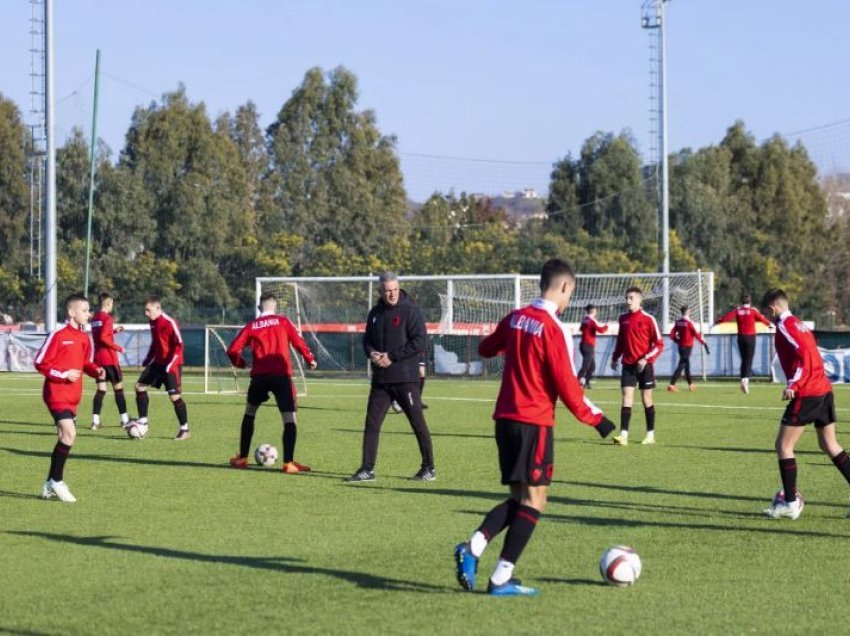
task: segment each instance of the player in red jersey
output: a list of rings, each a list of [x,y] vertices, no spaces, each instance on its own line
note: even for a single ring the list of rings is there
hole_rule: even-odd
[[[740,374],[740,388],[743,393],[749,394],[749,380],[752,374],[752,363],[755,351],[756,341],[756,330],[755,325],[756,321],[770,327],[770,321],[757,310],[751,306],[751,297],[750,293],[744,293],[741,298],[742,304],[718,319],[715,324],[736,320],[738,332],[737,342],[741,359]]]
[[[579,348],[582,355],[582,364],[578,374],[579,383],[586,389],[591,389],[591,380],[595,371],[596,366],[595,361],[595,352],[596,338],[597,334],[605,334],[608,330],[608,326],[599,323],[595,317],[597,310],[593,304],[588,304],[585,309],[586,313],[580,324],[581,339]]]
[[[557,317],[567,306],[575,286],[575,275],[569,264],[558,259],[549,261],[543,266],[540,283],[541,295],[528,306],[515,310],[502,319],[494,332],[482,340],[479,346],[479,354],[486,358],[504,354],[504,371],[493,417],[502,481],[510,490],[510,497],[491,510],[468,542],[459,544],[455,549],[458,582],[465,590],[474,591],[478,560],[486,547],[502,530],[509,528],[501,554],[488,586],[488,594],[501,596],[534,595],[538,590],[523,586],[512,577],[515,565],[527,543],[545,507],[554,467],[553,436],[556,402],[559,397],[579,421],[596,428],[602,438],[614,431],[614,425],[586,397],[576,377],[573,364],[572,337],[567,328]]]
[[[238,368],[246,368],[246,362],[242,355],[244,348],[250,347],[252,355],[251,378],[241,427],[240,454],[230,459],[230,466],[242,469],[247,467],[256,413],[260,406],[269,399],[269,392],[274,396],[283,421],[283,463],[282,472],[291,474],[311,471],[310,467],[293,461],[297,435],[295,391],[292,382],[292,367],[289,350],[290,344],[298,351],[312,370],[317,367],[317,363],[308,346],[290,320],[285,316],[277,314],[278,301],[272,293],[264,293],[260,298],[260,314],[240,331],[227,350],[227,354],[232,364]]]
[[[55,497],[64,502],[76,502],[75,498],[64,481],[64,467],[76,437],[75,421],[77,408],[82,396],[82,372],[99,380],[105,377],[104,369],[93,363],[91,339],[83,330],[90,317],[89,303],[83,295],[71,295],[64,302],[67,315],[67,322],[48,336],[35,358],[35,366],[38,372],[45,376],[43,388],[43,398],[57,426],[58,440],[52,452],[48,478],[43,487],[41,497],[46,500]]]
[[[789,401],[781,420],[775,444],[784,494],[784,501],[774,502],[765,512],[769,517],[798,519],[803,509],[796,488],[797,467],[794,453],[796,444],[801,437],[807,424],[814,424],[820,449],[827,455],[850,485],[850,458],[836,439],[835,429],[836,415],[832,386],[825,373],[823,363],[814,335],[808,327],[790,312],[788,297],[782,289],[772,289],[765,294],[762,303],[776,323],[775,343],[776,353],[788,381],[781,398]]]
[[[136,384],[136,401],[139,414],[137,422],[146,425],[148,421],[148,408],[149,402],[148,389],[152,386],[157,389],[165,386],[179,423],[179,428],[174,440],[180,441],[190,438],[190,433],[186,405],[181,396],[181,373],[184,345],[177,321],[164,313],[158,296],[149,296],[145,305],[145,314],[149,321],[151,332],[151,345],[143,363],[144,368]]]
[[[628,312],[619,317],[619,329],[615,350],[612,355],[611,368],[616,371],[621,357],[623,365],[621,379],[622,398],[621,419],[621,433],[613,438],[614,444],[627,445],[635,386],[639,387],[645,412],[647,433],[641,444],[655,444],[655,409],[651,392],[655,386],[654,363],[663,350],[663,338],[655,318],[642,309],[643,292],[639,287],[631,287],[626,290],[625,297]]]
[[[94,397],[91,430],[98,430],[101,426],[100,416],[107,387],[107,382],[112,385],[116,403],[119,411],[121,425],[126,425],[129,421],[126,402],[123,387],[123,378],[117,354],[124,352],[124,348],[114,342],[114,333],[120,332],[123,328],[114,326],[112,314],[114,307],[114,298],[109,292],[102,292],[99,297],[100,301],[100,309],[93,315],[90,323],[94,346],[94,362],[104,368],[106,374],[105,379],[97,381],[97,389]]]
[[[710,354],[708,344],[689,316],[689,306],[681,306],[681,316],[676,322],[670,333],[670,339],[678,345],[679,361],[667,389],[671,392],[677,392],[676,383],[684,371],[689,391],[696,391],[696,386],[690,373],[690,358],[695,340],[699,341],[705,349],[707,354]]]

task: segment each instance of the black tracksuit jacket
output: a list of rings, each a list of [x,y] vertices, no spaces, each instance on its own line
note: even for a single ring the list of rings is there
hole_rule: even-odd
[[[392,363],[388,368],[381,368],[372,363],[372,384],[419,383],[419,360],[426,347],[427,335],[424,318],[420,310],[409,298],[405,291],[401,290],[398,303],[393,306],[387,305],[382,299],[369,311],[363,341],[363,347],[367,358],[374,351],[387,353]]]

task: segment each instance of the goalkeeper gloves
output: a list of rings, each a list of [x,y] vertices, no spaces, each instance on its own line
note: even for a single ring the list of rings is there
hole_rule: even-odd
[[[597,431],[602,438],[606,438],[616,428],[612,421],[603,415],[602,420],[595,427]]]

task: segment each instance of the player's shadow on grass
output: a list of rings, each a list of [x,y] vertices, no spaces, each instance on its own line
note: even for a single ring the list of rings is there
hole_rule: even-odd
[[[446,588],[425,583],[390,578],[363,572],[308,566],[301,559],[286,557],[259,557],[210,554],[162,547],[135,545],[118,541],[116,537],[104,536],[79,537],[70,535],[35,531],[6,531],[7,534],[37,538],[79,546],[134,553],[151,556],[204,563],[221,564],[289,574],[305,574],[331,576],[361,588],[424,593],[449,593]]]
[[[9,424],[31,426],[36,426],[48,428],[55,428],[49,424],[49,422],[42,421],[36,422],[31,421],[15,420],[0,420],[0,424]]]
[[[537,577],[536,580],[541,582],[572,585],[586,585],[607,587],[606,583],[602,581],[594,579],[586,579],[576,578],[568,579],[553,577]]]
[[[748,454],[752,453],[775,455],[776,451],[772,448],[752,448],[730,447],[716,447],[688,445],[680,445],[672,444],[667,446],[671,448],[679,448],[710,451],[715,452],[744,453]],[[822,451],[806,450],[795,450],[794,455],[823,455]]]
[[[233,470],[227,463],[215,464],[209,463],[154,459],[134,457],[95,455],[83,453],[73,453],[72,458],[77,461],[113,462],[117,463],[177,467],[222,469]],[[50,458],[52,453],[48,451],[35,451],[4,447],[0,447],[0,451],[6,451],[12,454],[43,458]],[[133,444],[128,438],[127,443]],[[120,439],[118,438],[102,438],[106,439]]]
[[[574,486],[631,492],[642,494],[656,494],[711,499],[719,499],[741,501],[764,502],[764,497],[728,494],[714,491],[709,492],[703,491],[679,490],[643,485],[633,485],[609,484],[598,482],[569,481],[564,480],[553,480],[553,484],[557,483]]]
[[[694,530],[716,531],[725,533],[736,532],[794,536],[809,538],[825,538],[846,540],[850,538],[850,534],[839,534],[826,532],[792,529],[787,526],[762,516],[754,515],[763,520],[764,525],[760,527],[727,525],[708,523],[682,522],[674,522],[654,520],[648,521],[620,518],[609,518],[574,515],[565,515],[545,513],[545,518],[558,523],[565,523],[595,527],[662,528]]]
[[[0,634],[9,634],[21,636],[51,636],[50,632],[43,632],[28,630],[24,630],[12,628],[5,627],[2,625],[0,625]]]
[[[0,490],[0,497],[18,498],[25,499],[40,499],[40,495],[36,494],[20,493]],[[0,633],[2,633],[1,629]]]
[[[0,430],[0,434],[5,434],[17,436],[19,435],[40,436],[49,436],[55,438],[57,437],[56,429],[51,430],[40,431],[36,431],[8,430]]]

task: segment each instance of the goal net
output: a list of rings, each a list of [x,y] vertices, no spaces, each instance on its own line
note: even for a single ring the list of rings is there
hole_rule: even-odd
[[[481,336],[488,335],[508,312],[529,302],[539,295],[538,276],[499,274],[458,276],[399,276],[401,287],[423,312],[429,336],[428,345],[423,355],[430,374],[456,376],[489,376],[501,372],[501,359],[482,360],[476,352]],[[369,365],[361,347],[366,315],[378,299],[379,284],[376,277],[292,277],[288,278],[257,278],[256,296],[272,291],[279,300],[279,311],[295,322],[319,362],[319,370],[324,374],[361,375],[369,373]],[[598,306],[597,318],[603,322],[615,322],[619,314],[625,312],[624,293],[628,287],[637,286],[644,291],[644,308],[658,319],[660,326],[669,325],[677,318],[681,305],[689,305],[693,319],[699,326],[713,317],[713,272],[691,272],[668,274],[669,310],[666,322],[662,314],[664,275],[648,273],[579,275],[570,306],[560,317],[576,331],[587,303]]]
[[[248,387],[250,379],[249,375],[252,360],[250,348],[246,348],[243,352],[243,356],[248,366],[244,369],[239,369],[233,366],[226,354],[227,349],[243,326],[225,325],[206,325],[204,339],[204,393],[235,394],[244,393]],[[302,359],[299,354],[290,347],[290,355],[293,363],[294,381],[298,396],[303,396],[307,394],[306,378]]]

